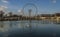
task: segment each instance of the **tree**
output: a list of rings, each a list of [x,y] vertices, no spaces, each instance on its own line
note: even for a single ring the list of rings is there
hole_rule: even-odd
[[[3,17],[4,13],[3,11],[0,11],[0,17]]]
[[[9,16],[12,16],[12,12],[9,12]]]

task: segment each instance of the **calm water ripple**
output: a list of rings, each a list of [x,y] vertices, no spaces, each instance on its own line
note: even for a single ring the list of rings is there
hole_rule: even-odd
[[[30,24],[29,21],[0,21],[0,37],[60,37],[60,24],[54,24],[51,22],[49,22],[45,21],[47,22],[37,21],[32,21]],[[31,27],[28,26],[31,25]]]

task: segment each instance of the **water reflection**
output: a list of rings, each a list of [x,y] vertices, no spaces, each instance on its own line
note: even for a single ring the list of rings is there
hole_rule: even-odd
[[[0,27],[3,28],[4,26],[4,22],[2,21],[0,21]]]
[[[12,25],[13,22],[12,21],[9,23],[10,25],[11,28],[13,24]]]
[[[30,27],[33,31],[34,27],[36,29],[38,29],[39,25],[42,26],[44,23],[45,25],[44,26],[48,25],[47,24],[49,25],[50,24],[51,24],[53,23],[49,23],[49,24],[48,23],[47,21],[46,23],[46,21],[42,23],[42,21],[38,21],[34,20],[36,21],[31,21],[31,24],[30,22],[26,20],[27,21],[0,21],[0,27],[6,29],[10,29],[19,28],[25,30],[30,30]],[[28,26],[31,25],[31,27]]]
[[[20,35],[21,33],[21,35],[25,34],[29,35],[33,35],[33,34],[39,36],[41,35],[42,37],[42,35],[47,36],[45,35],[54,36],[55,36],[57,31],[57,35],[58,34],[60,27],[60,25],[58,26],[54,24],[50,23],[49,24],[45,23],[46,24],[40,23],[43,21],[35,21],[37,20],[33,21],[30,23],[31,25],[31,27],[29,27],[29,22],[30,21],[0,21],[0,32],[4,33],[2,35],[6,36],[5,35],[5,33],[7,37],[7,35],[12,37],[13,34],[15,37],[15,33],[16,34]],[[33,31],[30,32],[30,29]],[[33,33],[31,34],[27,34],[30,33]],[[17,36],[18,35],[16,35],[16,36]]]

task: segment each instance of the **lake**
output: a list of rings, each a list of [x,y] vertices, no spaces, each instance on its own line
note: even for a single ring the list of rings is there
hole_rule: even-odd
[[[24,21],[25,20],[21,21],[0,21],[0,37],[60,37],[60,24],[55,24],[51,22],[47,21],[42,21],[32,20],[31,22],[26,20]],[[31,28],[30,26],[31,24]]]

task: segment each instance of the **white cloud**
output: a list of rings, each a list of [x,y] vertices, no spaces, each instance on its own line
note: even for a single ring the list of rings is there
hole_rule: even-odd
[[[0,6],[0,11],[4,11],[6,14],[7,12],[8,7],[6,6]]]
[[[0,10],[3,10],[9,8],[6,6],[0,6]]]
[[[4,10],[8,8],[7,6],[0,6],[0,10]]]
[[[18,10],[18,12],[21,12],[21,10]]]
[[[0,0],[3,1],[1,2],[8,3],[8,0]]]
[[[52,0],[52,3],[56,3],[56,0]]]
[[[22,15],[22,13],[23,15],[22,10],[19,9],[18,12],[19,15]]]

